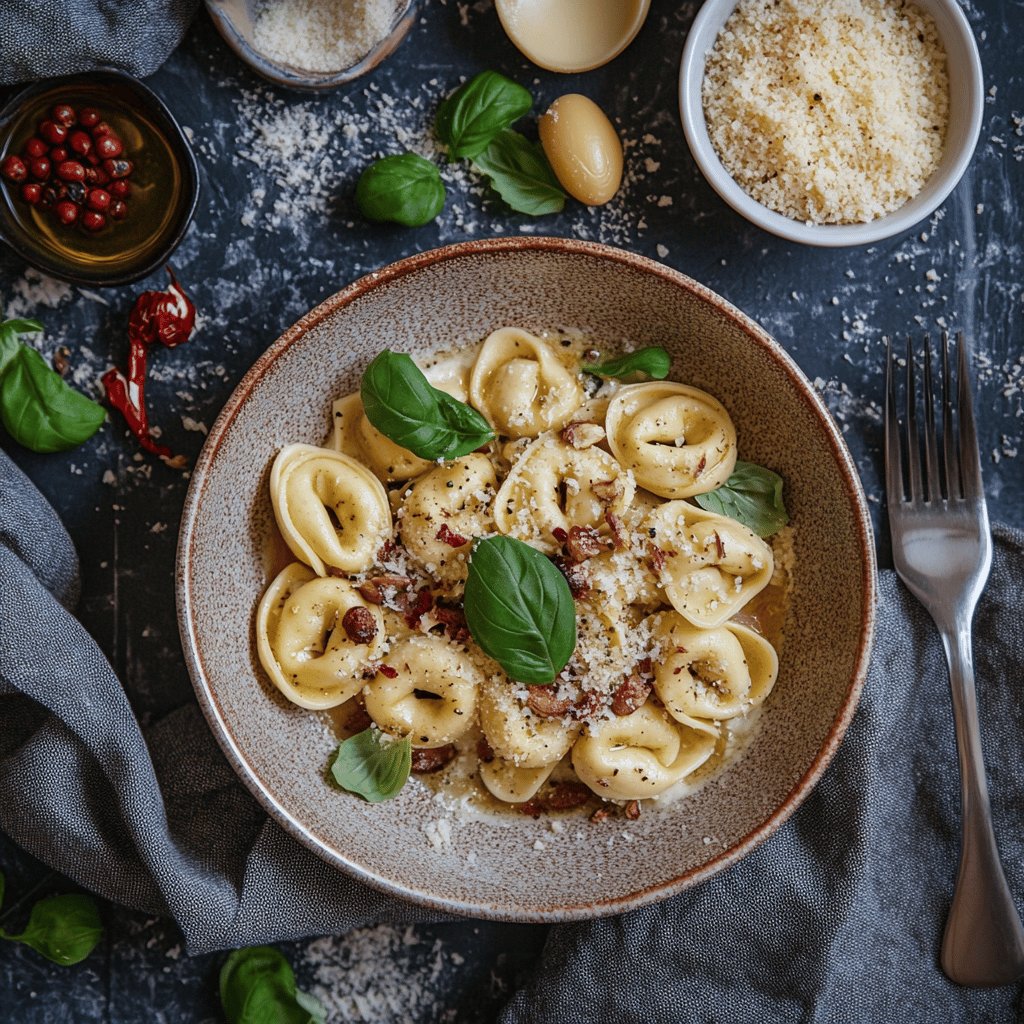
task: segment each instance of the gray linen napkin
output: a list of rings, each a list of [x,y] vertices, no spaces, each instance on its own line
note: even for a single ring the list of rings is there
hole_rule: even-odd
[[[100,66],[113,66],[140,77],[153,74],[180,43],[199,5],[199,0],[4,0],[0,5],[0,84],[10,84],[92,70]]]
[[[879,633],[869,683],[848,736],[822,782],[790,823],[743,862],[691,892],[627,916],[554,928],[535,978],[508,1006],[504,1022],[850,1021],[1008,1021],[1019,994],[1014,986],[988,992],[959,990],[942,977],[935,958],[957,864],[959,801],[948,687],[938,642],[928,620],[890,572],[881,580]],[[192,952],[345,930],[370,921],[417,921],[438,916],[372,891],[329,867],[268,821],[222,757],[197,709],[192,704],[165,718],[143,736],[119,681],[94,643],[67,608],[74,601],[78,562],[55,512],[0,451],[0,827],[35,856],[111,900],[175,917]],[[981,712],[999,837],[1012,891],[1024,895],[1024,838],[1015,826],[1024,815],[1024,710],[1016,692],[1024,659],[1020,611],[1024,598],[1024,532],[996,527],[996,564],[976,621]]]

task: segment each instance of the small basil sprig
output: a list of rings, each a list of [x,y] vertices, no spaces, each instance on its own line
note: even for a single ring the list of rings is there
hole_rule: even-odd
[[[310,995],[298,990],[292,968],[283,955],[272,947],[258,946],[236,950],[230,954],[221,969],[219,980],[221,1002],[228,1024],[326,1024],[327,1012],[320,1002]]]
[[[361,213],[370,220],[394,222],[411,227],[422,226],[437,217],[445,203],[445,190],[439,172],[433,163],[411,152],[382,158],[365,168],[358,181],[356,191],[356,203]]]
[[[499,132],[508,127],[529,111],[532,105],[532,96],[526,89],[499,73],[488,70],[480,73],[457,90],[439,105],[434,128],[440,140],[446,144],[451,158],[474,158],[484,151]]]
[[[408,355],[384,350],[367,367],[363,375],[360,392],[365,414],[373,426],[392,441],[422,458],[430,460],[451,459],[470,453],[493,439],[494,434],[486,420],[476,410],[433,387]]]
[[[103,929],[95,900],[86,894],[63,894],[42,898],[33,905],[27,924],[21,934],[11,934],[0,927],[0,938],[25,944],[34,949],[47,959],[62,966],[74,965],[85,959],[102,939]],[[4,877],[0,872],[0,903],[2,903],[4,890]]]
[[[473,638],[488,655],[498,662],[512,679],[529,684],[551,683],[565,666],[576,647],[576,608],[566,580],[549,559],[529,545],[506,536],[496,536],[477,541],[473,548],[465,590],[464,606],[467,623]]]
[[[671,367],[671,357],[665,349],[659,346],[652,346],[640,349],[616,359],[597,364],[583,364],[581,368],[585,371],[602,377],[622,379],[636,373],[642,373],[652,378],[660,380],[667,376]]]
[[[67,450],[83,443],[97,431],[106,417],[103,407],[68,386],[61,376],[51,369],[36,350],[18,341],[19,335],[42,331],[43,327],[37,320],[13,319],[0,324],[0,420],[13,439],[30,450],[43,453]]]
[[[727,516],[740,522],[762,537],[770,537],[788,523],[789,519],[782,497],[783,485],[782,477],[767,468],[754,464],[737,461],[733,472],[725,484],[715,490],[694,496],[694,499],[701,508]]]
[[[409,737],[399,740],[386,736],[378,730],[370,727],[345,740],[339,745],[331,770],[334,779],[343,789],[361,796],[372,804],[394,798],[403,787],[411,771],[411,741]]]
[[[540,145],[531,142],[517,132],[507,129],[495,136],[484,151],[476,156],[474,162],[478,169],[487,176],[492,187],[512,210],[532,216],[539,216],[560,212],[564,207],[566,195],[554,174]]]

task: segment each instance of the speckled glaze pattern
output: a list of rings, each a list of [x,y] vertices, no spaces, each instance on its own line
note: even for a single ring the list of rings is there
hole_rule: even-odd
[[[651,260],[597,244],[550,238],[508,238],[463,243],[411,257],[353,283],[301,319],[258,360],[227,402],[199,457],[184,509],[177,562],[178,610],[182,641],[199,701],[229,760],[255,796],[281,824],[328,861],[381,889],[432,907],[478,916],[527,921],[561,921],[623,911],[663,898],[737,861],[788,819],[825,769],[852,717],[866,672],[873,628],[875,567],[869,517],[855,469],[829,414],[795,364],[759,326],[706,288]],[[265,483],[272,457],[288,441],[318,442],[327,435],[331,399],[356,389],[365,364],[385,346],[421,356],[475,342],[507,323],[531,329],[582,328],[603,344],[663,345],[674,355],[672,377],[706,389],[721,399],[737,425],[741,456],[781,471],[796,533],[796,573],[778,684],[767,703],[756,738],[746,755],[684,802],[645,813],[639,821],[590,824],[583,816],[555,834],[546,821],[515,815],[463,821],[433,801],[433,793],[414,781],[392,802],[372,806],[328,786],[324,772],[336,744],[323,717],[287,704],[264,676],[255,657],[252,622],[255,605],[269,580],[273,518]],[[452,827],[451,848],[435,849],[424,830],[444,816]],[[633,836],[629,856],[610,837],[626,830]]]

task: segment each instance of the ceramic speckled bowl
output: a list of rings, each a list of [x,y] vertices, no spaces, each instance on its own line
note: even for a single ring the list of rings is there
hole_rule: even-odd
[[[442,910],[510,920],[555,921],[619,912],[658,900],[710,876],[744,856],[791,815],[821,775],[846,731],[864,681],[872,633],[875,568],[871,530],[862,491],[845,445],[825,408],[791,359],[762,329],[711,291],[665,266],[609,247],[561,239],[509,238],[465,243],[414,256],[359,280],[314,309],[271,346],[239,384],[211,431],[194,473],[184,510],[178,556],[178,606],[183,645],[198,697],[216,736],[244,783],[282,825],[326,860],[380,889]],[[444,811],[422,784],[410,785],[393,801],[373,806],[328,786],[324,771],[336,743],[324,718],[285,703],[258,666],[253,635],[254,608],[270,577],[275,527],[267,489],[270,462],[280,447],[291,441],[320,442],[327,434],[331,399],[356,389],[365,364],[385,346],[419,355],[472,343],[508,323],[532,329],[581,327],[603,341],[666,346],[674,355],[673,376],[711,391],[726,405],[737,425],[742,456],[780,469],[796,534],[795,581],[779,680],[764,709],[759,732],[747,753],[685,802],[649,811],[628,826],[633,843],[621,840],[622,827],[568,821],[561,833],[520,814],[464,821]],[[438,842],[440,818],[449,819],[451,843]]]

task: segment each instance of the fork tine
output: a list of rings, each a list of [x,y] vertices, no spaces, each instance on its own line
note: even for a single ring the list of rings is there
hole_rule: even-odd
[[[941,360],[942,366],[943,442],[947,496],[952,500],[962,498],[962,491],[960,479],[960,468],[953,425],[953,387],[950,374],[949,351],[949,331],[943,331],[941,337],[942,345]]]
[[[935,422],[935,413],[932,377],[932,356],[929,336],[926,335],[924,347],[924,366],[923,379],[924,401],[923,406],[927,501],[938,501],[942,500],[942,492],[938,458],[938,452]]]
[[[968,500],[983,498],[984,494],[980,465],[980,457],[973,410],[972,389],[967,355],[963,332],[959,331],[957,335],[958,359],[958,414],[960,433],[959,453],[963,485],[963,497]]]
[[[910,501],[921,500],[922,488],[919,443],[916,406],[917,406],[913,351],[911,338],[908,334],[906,349],[906,415],[908,479],[908,496]]]
[[[893,371],[893,356],[891,339],[886,337],[886,387],[885,410],[885,448],[886,492],[891,503],[896,504],[903,500],[904,492],[899,424],[897,413],[895,375]]]

